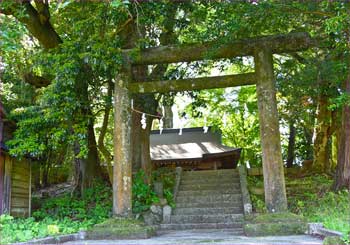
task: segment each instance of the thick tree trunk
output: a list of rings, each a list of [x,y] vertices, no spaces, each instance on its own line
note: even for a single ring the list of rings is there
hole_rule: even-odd
[[[311,130],[305,126],[303,126],[304,138],[306,142],[306,146],[305,159],[303,160],[312,160],[313,158],[313,148],[312,144],[313,136],[312,130]]]
[[[329,141],[330,137],[331,123],[331,112],[328,108],[329,105],[328,96],[324,94],[319,95],[318,107],[317,120],[316,133],[316,137],[314,143],[314,157],[313,170],[317,172],[323,173],[328,171],[327,167],[329,166],[330,146]]]
[[[286,195],[284,174],[281,149],[279,126],[274,78],[273,67],[273,59],[271,50],[264,48],[256,51],[255,58],[255,69],[258,77],[257,82],[257,92],[260,126],[260,134],[262,147],[263,165],[265,200],[266,205],[269,212],[282,212],[287,210],[287,202]]]
[[[32,4],[28,1],[18,1],[16,4],[15,2],[13,7],[12,5],[12,9],[8,9],[2,10],[5,14],[13,14],[20,22],[24,23],[28,30],[34,37],[38,39],[38,40],[45,49],[49,49],[57,47],[62,41],[57,33],[54,29],[50,22],[49,6],[45,4],[41,5],[41,9],[35,9]],[[24,8],[24,14],[19,10],[21,4]],[[17,10],[12,11],[15,7]]]
[[[56,48],[62,41],[50,22],[49,5],[41,1],[36,2],[36,10],[30,2],[31,1],[20,1],[15,3],[10,9],[2,9],[1,11],[7,14],[13,14],[21,22],[25,24],[28,30],[40,43],[45,49],[49,49]],[[89,187],[95,178],[100,176],[101,171],[100,170],[99,161],[93,125],[93,119],[88,96],[88,81],[92,78],[86,76],[89,72],[85,75],[86,67],[83,65],[82,70],[84,70],[77,79],[76,86],[82,88],[82,90],[78,91],[82,93],[82,101],[80,101],[86,108],[82,108],[81,115],[88,117],[88,121],[86,131],[88,142],[88,150],[87,159],[77,159],[76,162],[79,162],[80,180],[83,181],[79,184],[83,190],[85,187]],[[13,11],[14,8],[20,9],[21,5],[24,7],[24,13],[20,15],[16,15],[21,11]],[[75,146],[75,150],[77,150],[77,146]]]
[[[156,114],[157,104],[153,94],[133,94],[133,104],[136,110],[132,112],[133,128],[132,134],[133,158],[133,170],[137,172],[140,168],[144,171],[146,178],[147,183],[150,183],[151,179],[151,169],[152,169],[150,153],[150,141],[149,137],[151,129],[151,126],[153,119],[152,117],[146,115],[146,128],[142,129],[141,121],[142,115],[141,111],[150,114]],[[133,75],[134,79],[142,82],[146,80],[148,76],[147,66],[136,66],[133,70]]]
[[[346,187],[350,190],[350,106],[348,101],[348,104],[343,105],[342,112],[341,129],[339,137],[338,154],[338,160],[336,169],[336,173],[334,187],[335,190],[339,190]],[[345,93],[350,96],[350,73],[345,82]]]
[[[133,127],[132,132],[132,166],[133,172],[137,172],[142,168],[141,163],[141,156],[142,154],[140,145],[141,131],[142,130],[140,120],[141,122],[141,114],[136,112],[132,111],[132,123]]]
[[[150,181],[152,165],[151,166],[150,149],[150,141],[149,137],[151,129],[153,118],[149,116],[146,116],[146,128],[142,130],[141,120],[142,114],[134,111],[132,114],[133,128],[132,134],[133,158],[133,171],[137,171],[141,169],[145,172],[147,182]],[[134,106],[137,111],[145,112],[151,114],[155,114],[156,110],[157,104],[153,95],[149,94],[145,94],[141,95],[133,95],[134,102]]]
[[[130,109],[131,102],[129,92],[127,88],[127,84],[132,79],[125,73],[120,73],[116,79],[114,96],[115,100],[114,111],[114,158],[113,181],[113,214],[120,216],[130,216],[132,213],[132,162],[131,131],[132,127],[131,122],[131,107]]]
[[[75,121],[76,124],[82,123],[86,123],[86,131],[85,131],[87,142],[87,156],[76,161],[79,162],[80,180],[79,186],[81,187],[81,193],[83,193],[86,188],[92,187],[93,182],[97,179],[102,177],[102,173],[98,153],[96,139],[94,129],[94,120],[90,106],[90,103],[88,91],[88,83],[91,79],[91,73],[89,67],[86,65],[82,65],[81,71],[76,79],[75,84],[75,90],[77,94],[78,101],[82,104],[77,109],[75,113],[75,117],[84,121]]]
[[[286,164],[287,168],[292,168],[295,156],[295,145],[296,129],[294,124],[294,120],[291,120],[289,124],[289,130],[288,147],[287,160]]]

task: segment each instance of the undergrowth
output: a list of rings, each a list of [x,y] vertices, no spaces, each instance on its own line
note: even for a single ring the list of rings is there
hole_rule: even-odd
[[[347,237],[350,231],[350,207],[349,190],[343,190],[335,193],[331,188],[333,181],[330,177],[322,175],[313,175],[313,176],[301,178],[286,177],[286,185],[289,211],[302,216],[309,222],[322,222],[326,228],[339,231],[344,234],[344,240],[347,240]],[[263,195],[251,195],[254,212],[262,213],[266,212],[265,204]],[[254,186],[263,187],[263,181],[262,177],[255,177],[249,176],[248,179],[249,186]]]
[[[41,204],[40,208],[33,212],[32,217],[28,218],[14,218],[8,215],[0,215],[0,244],[4,244],[27,241],[32,239],[65,234],[69,234],[88,229],[94,225],[102,222],[108,219],[112,214],[112,189],[109,184],[101,181],[94,183],[94,187],[86,189],[82,196],[74,195],[72,196],[68,193],[62,196],[40,200]],[[145,184],[145,176],[143,171],[140,171],[133,176],[133,196],[132,205],[134,214],[141,213],[149,209],[150,205],[159,202],[159,199],[154,192],[151,184]],[[164,186],[164,195],[170,204],[173,204],[172,187],[173,189],[174,175],[170,170],[158,170],[154,172],[153,180],[161,181]]]

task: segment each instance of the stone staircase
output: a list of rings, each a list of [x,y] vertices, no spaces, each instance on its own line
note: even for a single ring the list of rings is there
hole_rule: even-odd
[[[243,223],[244,219],[241,190],[238,170],[227,169],[225,170],[187,171],[183,172],[176,200],[176,207],[173,211],[169,223],[163,223],[160,227],[162,231],[171,230],[206,229],[228,229],[237,234],[243,234]]]

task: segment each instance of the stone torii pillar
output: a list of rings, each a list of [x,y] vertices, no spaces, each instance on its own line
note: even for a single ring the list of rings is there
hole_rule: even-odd
[[[261,48],[257,49],[254,55],[255,67],[257,78],[257,83],[256,85],[258,104],[260,127],[260,133],[262,149],[263,171],[264,180],[265,198],[266,206],[269,212],[282,212],[287,210],[287,203],[283,165],[281,150],[281,146],[276,96],[273,66],[273,55],[271,50],[265,46]]]
[[[114,108],[114,155],[113,178],[113,215],[127,217],[132,214],[132,157],[131,134],[132,127],[131,112],[131,101],[129,91],[127,87],[131,77],[128,72],[122,71],[116,78],[115,82],[114,101],[115,101]]]

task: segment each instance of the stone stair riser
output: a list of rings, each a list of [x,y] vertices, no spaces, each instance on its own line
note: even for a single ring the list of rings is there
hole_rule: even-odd
[[[230,183],[228,184],[213,184],[215,185],[209,184],[198,184],[180,185],[179,190],[180,191],[184,190],[187,191],[192,191],[190,190],[196,191],[201,190],[205,191],[214,190],[233,189],[234,190],[241,191],[240,188],[240,183]]]
[[[178,196],[176,199],[176,203],[181,203],[185,202],[192,203],[197,203],[216,202],[233,202],[242,200],[242,198],[241,194],[221,194],[223,195],[219,195],[211,196],[210,195],[204,196]]]
[[[194,224],[190,223],[184,224],[161,224],[161,229],[168,230],[178,230],[197,229],[239,229],[243,228],[243,223],[241,222],[238,222],[234,223],[208,223]]]
[[[187,186],[188,185],[204,185],[221,186],[230,185],[239,184],[239,180],[232,180],[234,179],[228,180],[218,180],[216,179],[212,180],[208,180],[202,179],[200,180],[181,180],[180,185],[180,186],[183,185]]]
[[[241,214],[227,214],[225,215],[175,215],[171,216],[171,223],[173,224],[177,223],[181,224],[186,223],[226,223],[239,222],[243,222],[243,215]]]
[[[181,208],[177,207],[173,212],[174,215],[189,215],[214,214],[242,214],[243,212],[243,207],[239,206],[238,207],[234,207],[214,208],[195,208],[191,207],[187,208]]]
[[[200,190],[196,191],[190,190],[180,190],[177,195],[178,197],[181,196],[208,196],[208,195],[212,196],[228,194],[238,194],[242,193],[238,190],[232,189],[225,189],[221,190]]]
[[[222,202],[207,202],[197,203],[199,202],[193,203],[184,202],[180,203],[176,203],[176,208],[216,208],[235,207],[242,207],[242,200],[234,200],[236,201]]]

